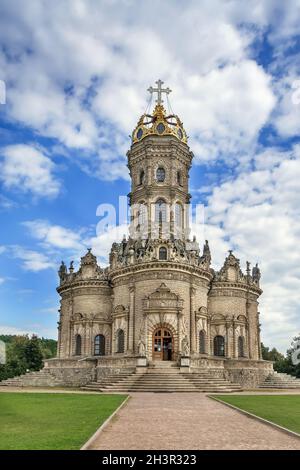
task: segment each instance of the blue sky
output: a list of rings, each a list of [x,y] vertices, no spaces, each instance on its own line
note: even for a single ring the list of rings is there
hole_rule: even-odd
[[[300,1],[187,1],[183,3],[179,1],[41,1],[27,0],[25,10],[23,1],[2,0],[0,7],[0,79],[6,84],[6,103],[0,106],[0,332],[34,332],[47,337],[56,337],[58,298],[56,291],[58,266],[61,260],[78,262],[88,246],[92,247],[101,264],[105,265],[112,240],[121,236],[126,227],[97,237],[96,226],[99,220],[95,210],[101,202],[117,205],[119,196],[129,193],[129,179],[126,164],[126,152],[130,145],[129,135],[148,104],[147,88],[160,77],[173,91],[170,97],[172,107],[182,120],[189,136],[189,144],[195,155],[190,182],[193,201],[205,204],[205,229],[194,224],[193,229],[201,244],[208,237],[213,254],[213,266],[220,269],[228,249],[233,248],[244,267],[246,260],[261,264],[263,293],[260,304],[263,342],[284,351],[300,328],[300,254],[298,246],[300,231],[299,181],[300,177],[300,34]]]

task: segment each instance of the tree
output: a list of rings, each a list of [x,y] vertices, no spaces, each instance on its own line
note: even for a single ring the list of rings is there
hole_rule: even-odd
[[[262,342],[261,344],[262,354],[262,358],[265,360],[273,361],[274,362],[278,362],[285,359],[283,358],[285,358],[283,354],[278,351],[277,350],[276,348],[272,348],[272,350],[271,351],[269,347],[265,347]]]
[[[43,356],[40,345],[39,340],[37,336],[33,335],[32,337],[27,343],[24,350],[25,360],[27,364],[27,368],[30,370],[36,371],[40,370],[43,366]]]
[[[0,340],[4,341],[6,345],[6,364],[0,364],[0,381],[5,379],[24,374],[28,370],[40,370],[43,366],[42,358],[47,359],[56,356],[57,342],[51,339],[39,338],[36,335],[31,338],[27,335],[0,335]]]
[[[271,351],[268,347],[266,347],[261,343],[262,349],[262,356],[264,360],[269,360],[274,362],[273,366],[275,371],[295,376],[300,378],[300,363],[298,364],[294,363],[298,355],[300,360],[300,333],[297,337],[293,338],[291,346],[287,351],[286,357],[280,353],[274,347]],[[298,349],[299,351],[297,355]]]

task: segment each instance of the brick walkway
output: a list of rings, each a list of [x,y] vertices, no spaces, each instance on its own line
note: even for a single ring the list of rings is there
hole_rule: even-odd
[[[127,404],[103,431],[90,449],[117,450],[139,449],[143,450],[160,449],[170,450],[175,449],[219,449],[277,449],[300,450],[300,439],[289,435],[272,427],[248,417],[199,393],[179,393],[167,394],[135,393]]]

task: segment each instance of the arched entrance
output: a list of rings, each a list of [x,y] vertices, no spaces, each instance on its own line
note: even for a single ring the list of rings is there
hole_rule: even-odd
[[[163,327],[158,327],[153,333],[153,360],[157,360],[172,361],[174,349],[173,338],[171,331],[167,328]]]

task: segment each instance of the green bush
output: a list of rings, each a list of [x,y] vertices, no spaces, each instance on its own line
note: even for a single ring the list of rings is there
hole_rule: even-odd
[[[56,356],[57,341],[51,339],[39,338],[34,334],[31,338],[27,335],[0,335],[0,339],[6,343],[6,364],[0,366],[0,381],[24,374],[27,370],[32,371],[39,371],[43,366],[43,359],[48,359]]]

